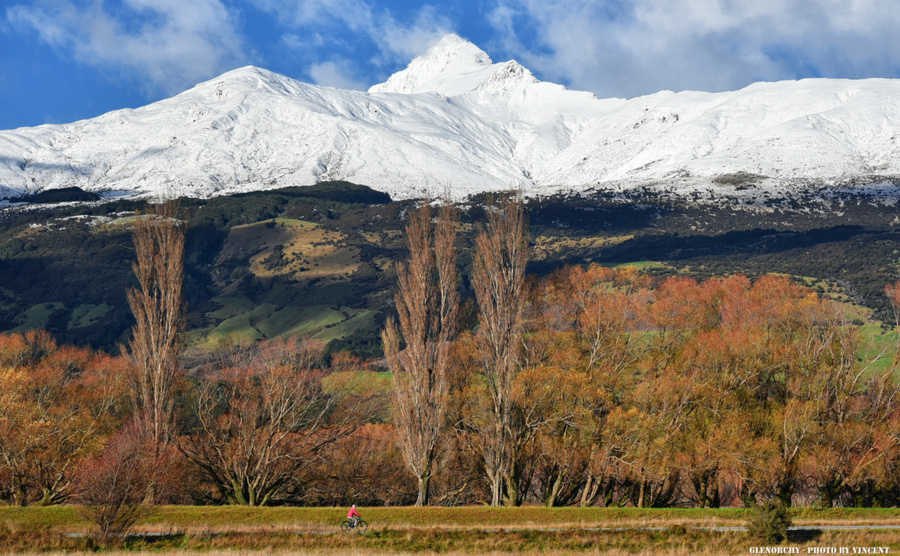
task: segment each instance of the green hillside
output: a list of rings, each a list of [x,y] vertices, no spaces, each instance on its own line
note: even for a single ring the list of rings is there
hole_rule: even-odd
[[[392,305],[395,278],[394,265],[405,258],[403,214],[414,202],[392,202],[386,195],[356,184],[336,182],[203,200],[181,199],[180,203],[190,221],[186,257],[186,287],[189,315],[188,348],[199,353],[233,340],[251,340],[296,335],[330,341],[333,349],[347,348],[369,355],[380,353],[378,333]],[[565,264],[634,265],[659,277],[679,273],[703,277],[740,272],[751,276],[774,271],[803,278],[822,292],[871,309],[878,320],[888,317],[881,296],[882,286],[899,278],[900,234],[896,226],[896,199],[877,200],[849,194],[826,201],[811,196],[767,201],[757,206],[718,206],[707,202],[677,201],[639,192],[627,197],[598,193],[583,197],[557,197],[528,201],[533,247],[530,271],[542,276]],[[13,207],[0,210],[0,330],[13,331],[44,327],[64,342],[110,349],[127,340],[132,320],[124,292],[133,285],[131,230],[133,211],[143,205],[132,200],[64,206],[32,204],[28,210]],[[469,249],[482,216],[481,197],[464,204],[460,251],[462,295],[468,295]]]

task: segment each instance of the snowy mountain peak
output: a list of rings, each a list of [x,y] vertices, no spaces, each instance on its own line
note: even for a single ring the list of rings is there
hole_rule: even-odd
[[[775,191],[846,184],[900,183],[900,80],[808,80],[757,84],[732,93],[664,92],[629,100],[603,99],[540,80],[515,61],[493,63],[484,51],[455,35],[448,35],[384,83],[371,88],[369,93],[311,85],[253,66],[236,69],[163,101],[68,124],[0,131],[0,198],[62,187],[163,197],[185,195],[199,197],[309,184],[329,180],[345,180],[371,186],[398,198],[466,194],[521,188],[530,194],[597,187],[627,189],[648,185],[682,192],[711,191],[727,197],[746,190]]]
[[[219,81],[245,81],[249,79],[255,79],[274,80],[283,79],[283,76],[266,69],[251,65],[249,65],[226,72],[214,80]]]
[[[444,36],[436,43],[429,48],[425,55],[419,57],[412,62],[417,60],[425,64],[429,59],[440,62],[446,62],[456,60],[477,65],[490,65],[492,61],[488,54],[473,43],[462,38],[455,34],[450,33]]]
[[[475,45],[454,34],[448,34],[428,49],[425,54],[412,60],[407,68],[392,75],[386,82],[374,86],[369,89],[369,93],[407,93],[436,92],[450,96],[460,93],[460,83],[471,85],[472,77],[476,77],[492,65],[492,61],[486,53]],[[484,79],[483,74],[475,87]]]
[[[517,85],[526,84],[532,84],[540,82],[529,70],[514,60],[499,64],[494,64],[491,68],[495,70],[491,75],[477,86],[477,90],[508,90]]]
[[[225,73],[216,78],[199,84],[175,97],[211,97],[215,100],[224,100],[236,93],[245,94],[260,90],[288,96],[296,96],[299,89],[305,85],[295,80],[268,70],[254,66],[245,66]]]

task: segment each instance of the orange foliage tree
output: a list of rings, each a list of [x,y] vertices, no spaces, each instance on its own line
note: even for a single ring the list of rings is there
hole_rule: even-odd
[[[118,426],[122,403],[124,379],[129,369],[126,360],[93,353],[87,349],[58,346],[47,332],[38,331],[21,334],[0,335],[0,383],[3,387],[0,397],[0,471],[6,478],[12,501],[21,506],[34,502],[44,505],[63,502],[71,495],[75,470],[79,462],[102,451],[105,440]]]
[[[776,499],[789,506],[796,495],[815,495],[827,505],[840,498],[869,505],[896,487],[898,447],[890,428],[898,422],[896,363],[896,341],[874,351],[861,345],[859,329],[846,315],[844,307],[783,276],[764,276],[752,282],[741,275],[698,282],[686,277],[671,277],[656,285],[633,270],[592,267],[563,269],[541,283],[529,302],[517,372],[512,379],[511,412],[520,435],[506,437],[505,449],[516,458],[506,479],[517,477],[516,489],[548,504],[631,504],[644,507],[691,503],[705,507],[734,502],[737,494],[747,503]],[[463,421],[486,427],[491,407],[485,381],[469,381],[460,404]],[[886,288],[899,307],[900,286]],[[476,357],[461,358],[462,365],[477,365]]]
[[[355,372],[330,372],[321,367],[323,345],[293,340],[264,341],[258,348],[239,351],[205,371],[199,382],[193,410],[197,425],[195,430],[181,438],[180,447],[189,462],[195,466],[216,489],[220,498],[232,504],[262,506],[290,497],[291,490],[298,487],[302,472],[316,460],[324,448],[352,434],[371,419],[382,407],[381,393],[367,389],[367,378]]]

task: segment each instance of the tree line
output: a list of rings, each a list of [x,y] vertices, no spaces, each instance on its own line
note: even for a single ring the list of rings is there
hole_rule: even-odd
[[[409,259],[399,267],[395,317],[384,328],[385,359],[365,362],[346,353],[326,357],[322,344],[295,338],[245,345],[226,345],[189,374],[178,364],[185,324],[181,294],[184,227],[171,206],[151,210],[136,221],[137,284],[128,297],[137,320],[129,346],[120,357],[57,345],[46,332],[0,335],[0,497],[18,505],[80,502],[98,521],[120,519],[148,502],[260,504],[523,504],[650,507],[748,505],[775,500],[783,505],[895,506],[900,496],[900,389],[896,333],[874,343],[849,305],[827,298],[785,276],[654,279],[631,268],[568,266],[541,280],[526,276],[528,226],[520,199],[506,198],[489,207],[472,249],[472,275],[458,275],[457,209],[446,203],[435,209],[426,203],[410,214],[407,229]],[[884,288],[891,306],[900,314],[900,285]],[[475,299],[460,299],[458,283],[470,279]]]

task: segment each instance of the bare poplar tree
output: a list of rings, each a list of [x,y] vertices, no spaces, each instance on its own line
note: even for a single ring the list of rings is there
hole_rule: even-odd
[[[524,319],[525,273],[528,255],[527,223],[522,200],[514,195],[501,200],[500,206],[488,207],[486,227],[477,235],[473,269],[473,283],[479,307],[479,325],[480,361],[492,404],[490,418],[481,431],[481,448],[486,471],[492,490],[492,505],[497,506],[502,503],[502,491],[513,465],[510,450],[514,423],[512,392],[515,377],[518,370]]]
[[[412,213],[407,229],[407,240],[410,253],[409,263],[398,267],[399,291],[395,297],[399,323],[390,319],[382,335],[389,367],[393,374],[395,389],[392,418],[398,432],[400,447],[410,468],[418,480],[417,506],[428,505],[430,481],[440,462],[440,442],[445,433],[448,390],[448,373],[451,342],[457,330],[456,321],[459,302],[457,287],[457,260],[455,246],[457,211],[446,201],[440,209],[436,224],[432,225],[432,211],[427,203]],[[401,337],[406,348],[401,351]]]
[[[171,201],[158,205],[151,205],[144,214],[138,214],[134,227],[134,240],[136,261],[132,267],[140,287],[128,291],[127,297],[136,321],[130,346],[136,369],[135,385],[133,391],[137,420],[143,433],[158,451],[170,440],[173,417],[173,388],[180,368],[179,356],[185,325],[185,313],[183,295],[185,224],[178,217],[176,205]]]

